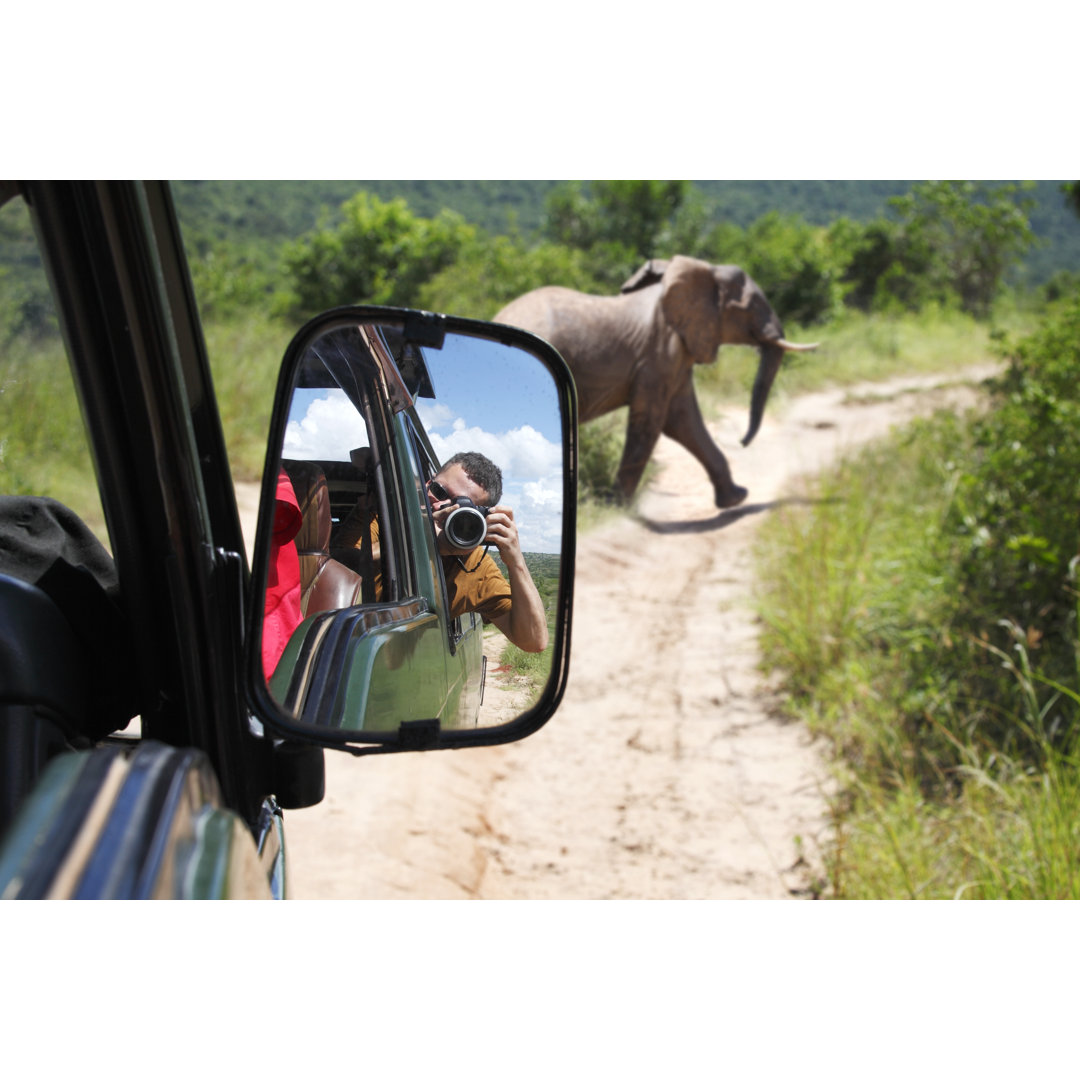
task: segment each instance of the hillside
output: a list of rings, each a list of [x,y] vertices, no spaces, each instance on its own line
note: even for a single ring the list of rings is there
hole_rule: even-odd
[[[530,236],[542,227],[545,196],[560,181],[436,180],[366,181],[204,181],[176,181],[173,189],[187,244],[198,251],[224,243],[259,260],[275,256],[281,244],[337,219],[341,204],[362,188],[383,199],[404,198],[414,212],[427,218],[448,207],[491,234],[518,230]],[[863,221],[885,214],[888,198],[909,188],[907,181],[697,181],[713,221],[728,221],[743,227],[769,212],[798,215],[815,224],[826,225],[841,215]],[[1032,284],[1039,284],[1059,269],[1080,269],[1080,222],[1065,206],[1058,181],[1038,181],[1035,190],[1036,206],[1031,215],[1031,225],[1042,244],[1025,260],[1026,277]],[[37,260],[25,215],[8,206],[0,214],[0,266],[17,267],[28,257]]]
[[[364,181],[176,181],[175,196],[188,240],[228,241],[241,247],[268,252],[318,226],[335,221],[341,204],[358,190],[369,190],[381,199],[404,198],[415,213],[428,218],[447,207],[492,234],[517,230],[532,235],[542,227],[545,196],[560,181],[436,180]],[[713,181],[697,181],[712,220],[745,226],[770,211],[801,216],[813,224],[825,225],[843,215],[864,222],[886,213],[888,198],[909,189],[911,181],[782,180],[766,181]],[[1036,285],[1058,270],[1080,268],[1080,223],[1064,204],[1059,181],[1049,180],[1036,183],[1031,224],[1042,245],[1026,259],[1026,277]]]

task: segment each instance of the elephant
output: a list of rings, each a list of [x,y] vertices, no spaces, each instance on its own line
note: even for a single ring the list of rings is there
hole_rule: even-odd
[[[668,260],[650,260],[625,282],[618,296],[596,296],[557,286],[540,287],[513,300],[495,316],[495,321],[528,330],[551,343],[564,357],[577,383],[580,422],[586,422],[622,406],[629,405],[627,436],[616,482],[619,495],[627,501],[634,495],[661,432],[681,444],[701,462],[713,483],[717,508],[736,507],[746,499],[747,489],[735,484],[726,458],[707,431],[693,388],[692,365],[714,362],[720,344],[752,345],[759,349],[760,359],[751,397],[749,426],[741,445],[749,445],[759,429],[769,393],[786,351],[808,351],[818,346],[788,343],[780,321],[759,286],[739,266],[711,264],[696,258],[677,255]]]

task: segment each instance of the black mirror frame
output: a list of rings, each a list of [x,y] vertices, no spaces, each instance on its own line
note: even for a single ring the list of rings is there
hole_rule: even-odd
[[[285,353],[276,388],[261,489],[256,541],[249,584],[245,652],[245,697],[250,711],[272,734],[292,742],[302,742],[362,755],[497,745],[520,740],[540,729],[556,711],[565,691],[569,668],[576,534],[578,442],[577,394],[570,370],[558,352],[544,340],[519,328],[483,321],[384,306],[346,306],[328,310],[306,322],[294,336]],[[441,731],[436,724],[422,721],[406,726],[409,731],[359,733],[337,729],[316,729],[291,717],[271,695],[263,673],[260,648],[264,601],[262,585],[267,576],[271,522],[281,439],[291,400],[295,370],[311,342],[331,324],[347,320],[354,322],[406,322],[420,319],[428,326],[435,324],[444,332],[481,337],[533,353],[546,367],[554,380],[560,405],[563,443],[563,528],[560,577],[551,671],[541,696],[531,708],[509,723],[489,728]]]

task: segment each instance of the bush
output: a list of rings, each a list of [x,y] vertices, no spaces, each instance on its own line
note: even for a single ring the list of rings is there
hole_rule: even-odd
[[[1059,270],[1046,282],[1041,291],[1042,299],[1044,303],[1050,304],[1073,297],[1080,294],[1080,272],[1069,270]]]
[[[784,671],[794,711],[831,740],[841,787],[832,804],[835,829],[825,854],[834,896],[1076,897],[1080,892],[1078,841],[1080,703],[1075,566],[1080,536],[1080,428],[1074,372],[1080,362],[1080,299],[1052,311],[1038,330],[1007,349],[1008,371],[993,387],[992,411],[967,417],[941,413],[853,459],[806,494],[813,510],[789,506],[763,535],[763,647],[767,660]]]
[[[524,293],[545,285],[559,285],[587,292],[603,292],[603,286],[589,273],[587,258],[582,252],[556,244],[541,244],[530,249],[517,237],[500,236],[492,238],[478,236],[460,252],[457,259],[437,274],[419,290],[418,304],[429,310],[482,319],[491,319],[503,306]]]
[[[764,575],[773,585],[769,654],[788,671],[793,691],[809,701],[822,695],[824,680],[841,680],[827,691],[834,704],[819,706],[849,733],[853,724],[861,730],[859,759],[890,757],[880,751],[900,731],[906,741],[905,764],[930,786],[961,763],[955,748],[972,744],[1023,759],[1034,743],[1015,718],[1030,711],[1016,679],[1001,663],[1021,643],[1029,657],[1047,735],[1068,733],[1075,711],[1055,687],[1077,685],[1076,557],[1080,548],[1080,407],[1074,373],[1080,365],[1080,302],[1073,302],[1012,350],[1009,371],[993,386],[993,409],[967,422],[948,414],[914,424],[884,447],[871,448],[842,472],[843,480],[825,479],[813,518],[785,537],[784,547],[798,553]],[[871,696],[849,698],[854,684],[876,688]],[[891,717],[889,734],[874,728],[875,717]],[[859,667],[865,674],[844,682]]]
[[[273,281],[257,260],[238,254],[225,244],[189,252],[188,256],[193,285],[202,319],[234,316],[250,310],[266,311],[271,306],[274,287]]]
[[[841,283],[843,267],[830,243],[828,231],[811,225],[797,216],[786,216],[773,212],[762,217],[743,230],[731,225],[723,225],[713,230],[704,246],[702,256],[718,264],[732,263],[741,265],[764,291],[781,320],[807,325],[824,321],[840,310],[843,290]]]
[[[1017,710],[1004,686],[1000,661],[991,649],[1012,653],[1018,627],[1031,658],[1036,679],[1075,685],[1077,678],[1077,620],[1075,568],[1080,545],[1080,396],[1075,375],[1080,366],[1080,299],[1075,299],[1047,318],[1041,329],[1007,351],[1010,367],[993,385],[996,407],[973,427],[975,460],[956,483],[956,495],[943,527],[955,543],[945,593],[950,599],[946,616],[950,635],[960,643],[953,666],[957,689],[981,735],[1006,749],[1015,741],[1011,718]],[[1059,713],[1053,701],[1056,692],[1046,687],[1042,694],[1050,727],[1064,725],[1072,712]]]
[[[364,303],[414,307],[421,287],[450,264],[476,235],[476,230],[455,212],[443,211],[434,220],[415,216],[402,198],[386,203],[363,191],[342,205],[343,223],[334,229],[321,229],[283,247],[283,260],[290,283],[289,290],[279,301],[278,308],[295,317],[306,317],[336,305]]]
[[[579,427],[579,445],[578,480],[579,500],[604,503],[613,501],[616,496],[615,480],[625,443],[626,411],[625,407]]]

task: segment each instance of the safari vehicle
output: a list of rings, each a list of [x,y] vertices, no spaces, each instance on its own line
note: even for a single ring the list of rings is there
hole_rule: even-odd
[[[253,560],[249,565],[200,323],[170,190],[163,182],[0,182],[0,203],[22,199],[29,212],[58,315],[99,490],[105,544],[67,507],[22,484],[17,464],[1,456],[0,539],[0,895],[6,898],[286,897],[288,891],[283,811],[314,805],[323,798],[325,751],[365,755],[464,748],[517,740],[540,728],[558,707],[568,671],[574,543],[575,397],[566,367],[549,345],[511,328],[419,312],[354,307],[328,312],[305,325],[285,351],[269,434]],[[439,422],[459,399],[490,407],[501,384],[503,405],[532,411],[519,422],[547,432],[549,483],[566,511],[557,522],[558,580],[549,675],[538,698],[508,722],[484,722],[479,619],[450,619],[424,486],[438,466]],[[304,535],[288,541],[305,563],[299,621],[275,645],[270,629],[279,591],[281,477],[289,472]],[[354,511],[378,519],[377,537],[342,547],[332,543]],[[16,371],[0,366],[0,385],[35,376],[33,361]],[[483,425],[505,432],[510,423],[499,406]]]

